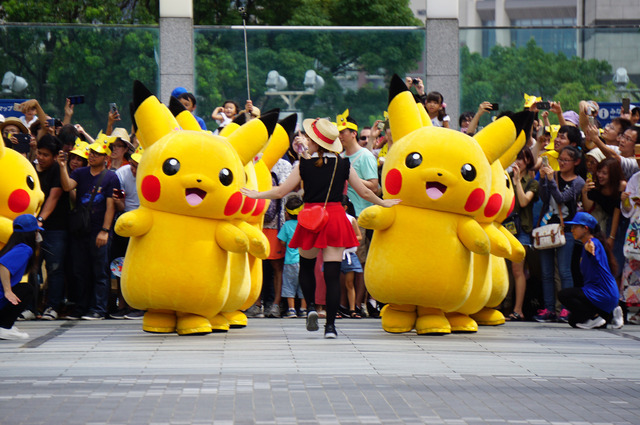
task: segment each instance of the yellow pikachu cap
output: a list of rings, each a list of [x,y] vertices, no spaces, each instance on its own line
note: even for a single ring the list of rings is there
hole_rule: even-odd
[[[88,151],[89,145],[88,143],[77,138],[73,148],[70,152],[71,153],[83,158],[88,159],[89,153]]]
[[[347,120],[349,116],[349,109],[347,109],[341,114],[337,115],[336,120],[336,125],[338,129],[338,131],[341,131],[346,129],[350,129],[356,131],[358,131],[358,126],[354,123]]]
[[[101,132],[100,133],[93,144],[89,145],[89,149],[101,154],[111,155],[111,150],[109,146],[114,143],[117,138],[112,136],[107,136]]]
[[[133,154],[131,154],[131,159],[137,163],[139,164],[144,150],[142,147],[143,146],[138,146]]]
[[[534,103],[542,101],[542,97],[537,97],[534,95],[529,95],[525,93],[524,96],[524,107],[527,108],[531,107]]]

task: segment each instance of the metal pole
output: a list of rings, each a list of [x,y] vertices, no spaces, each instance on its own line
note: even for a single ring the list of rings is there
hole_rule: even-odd
[[[247,13],[245,7],[238,8],[242,14],[243,24],[244,41],[245,55],[246,72],[247,86],[247,100],[251,100],[250,91],[250,81],[249,72],[248,55],[247,36],[246,27],[246,23]]]

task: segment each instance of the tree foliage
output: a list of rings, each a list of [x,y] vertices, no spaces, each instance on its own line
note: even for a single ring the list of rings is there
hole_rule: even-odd
[[[259,31],[259,26],[357,26],[366,25],[415,26],[423,24],[414,17],[405,0],[194,0],[194,24],[199,25],[241,25],[243,20],[237,8],[244,7],[247,13],[249,64],[252,101],[264,110],[286,106],[281,98],[264,96],[266,75],[273,68],[289,80],[289,90],[303,90],[302,80],[307,69],[313,69],[325,79],[325,87],[312,96],[303,96],[296,105],[308,115],[331,116],[349,107],[357,119],[365,122],[370,115],[379,116],[386,107],[386,89],[379,84],[368,84],[359,89],[344,90],[341,82],[355,80],[360,72],[382,76],[385,82],[392,73],[403,74],[415,68],[423,50],[424,31],[386,32],[360,32],[307,30],[303,31]],[[81,122],[94,134],[105,125],[109,102],[119,104],[124,127],[130,125],[128,106],[132,81],[138,78],[157,92],[158,72],[157,56],[158,34],[157,28],[86,26],[80,27],[75,24],[129,25],[158,24],[158,2],[149,0],[3,0],[0,4],[0,22],[28,22],[74,24],[68,27],[0,26],[0,57],[5,69],[25,77],[29,83],[28,89],[18,97],[37,97],[51,116],[62,117],[65,96],[84,93],[87,104],[75,107],[75,120]],[[212,109],[228,98],[243,104],[247,96],[247,89],[242,31],[236,29],[196,27],[196,88],[198,114],[204,117],[210,127],[216,127],[209,115]]]
[[[470,53],[466,46],[461,49],[461,69],[462,111],[476,111],[481,102],[488,101],[500,104],[500,110],[522,110],[524,94],[540,96],[545,100],[561,102],[563,110],[577,110],[579,100],[588,99],[599,101],[609,100],[613,92],[612,83],[603,83],[603,77],[611,76],[612,68],[608,62],[593,59],[587,60],[576,57],[569,58],[562,53],[546,53],[532,38],[524,47],[493,46],[489,56],[484,58],[479,53]]]

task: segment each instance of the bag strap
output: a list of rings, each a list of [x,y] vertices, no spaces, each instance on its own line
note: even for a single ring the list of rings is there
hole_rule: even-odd
[[[96,184],[95,186],[94,184],[88,207],[90,211],[96,194],[96,187],[100,187],[105,177],[107,172],[106,167],[100,174],[99,178]]]
[[[326,208],[326,204],[327,204],[330,193],[334,179],[337,167],[337,165],[339,158],[337,154],[336,156],[336,160],[332,176],[327,196],[324,203],[323,208]]]
[[[560,226],[561,224],[560,230],[563,231],[564,231],[564,224],[563,215],[561,209],[562,203],[557,203],[558,214],[560,221]],[[559,190],[558,173],[559,172],[555,172],[554,175],[557,187],[558,187]]]

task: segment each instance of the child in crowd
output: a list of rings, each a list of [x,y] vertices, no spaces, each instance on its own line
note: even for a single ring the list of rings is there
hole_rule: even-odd
[[[230,100],[226,100],[223,105],[215,108],[211,115],[218,125],[217,133],[223,128],[233,121],[233,120],[239,112],[239,108],[238,104],[234,101]]]
[[[442,94],[436,91],[432,91],[427,94],[425,102],[425,107],[433,125],[438,127],[442,127],[449,128],[449,124],[450,118],[446,112],[446,105],[443,98]]]
[[[17,318],[24,309],[34,292],[34,288],[27,282],[22,282],[23,276],[36,270],[38,261],[39,242],[42,236],[37,232],[43,230],[38,224],[37,219],[32,215],[24,214],[15,218],[13,222],[13,232],[7,243],[0,252],[0,280],[2,284],[0,289],[2,292],[0,302],[0,339],[10,340],[21,339],[26,339],[30,336],[24,332],[20,332],[14,325]]]
[[[609,321],[614,329],[620,329],[623,325],[623,317],[622,310],[618,303],[619,294],[618,286],[614,277],[617,268],[617,264],[611,250],[604,243],[604,237],[596,219],[587,212],[578,212],[571,221],[565,223],[571,226],[571,231],[575,240],[580,241],[584,244],[581,257],[580,268],[584,282],[584,287],[565,288],[558,293],[558,297],[561,303],[569,309],[570,313],[568,321],[571,326],[586,329],[602,327]]]
[[[306,304],[299,282],[299,251],[295,248],[290,248],[289,244],[294,234],[298,224],[297,220],[297,216],[303,205],[302,199],[297,195],[290,195],[285,204],[286,220],[278,233],[277,237],[286,248],[283,268],[282,289],[282,298],[286,298],[288,307],[285,317],[289,318],[306,317],[307,313],[306,308]],[[301,303],[300,310],[296,314],[295,305],[295,298],[301,299]]]
[[[356,293],[354,284],[355,282],[355,273],[362,273],[363,269],[356,253],[357,247],[344,249],[343,258],[341,265],[341,272],[344,276],[344,284],[346,291],[349,306],[348,317],[353,318],[360,319],[361,317],[355,309],[355,303]],[[362,236],[355,215],[355,210],[353,205],[347,196],[343,194],[342,205],[352,225],[358,241],[362,241]]]

